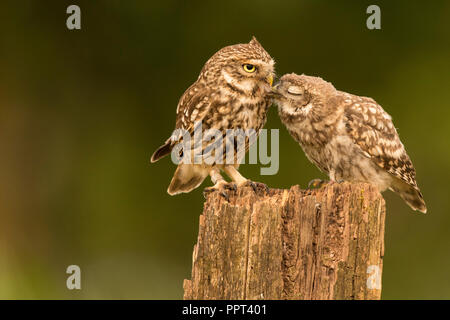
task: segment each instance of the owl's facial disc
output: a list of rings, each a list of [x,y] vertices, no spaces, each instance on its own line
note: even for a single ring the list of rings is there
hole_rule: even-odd
[[[233,87],[238,90],[250,95],[253,95],[256,90],[262,90],[266,92],[270,92],[273,84],[274,75],[273,64],[267,63],[263,61],[254,59],[244,60],[236,61],[223,69],[222,74],[226,82]]]
[[[252,59],[248,60],[242,62],[242,68],[237,67],[238,71],[244,76],[244,80],[247,79],[251,79],[256,82],[260,82],[264,84],[268,84],[271,89],[273,84],[274,72],[273,63],[267,63],[261,60]]]

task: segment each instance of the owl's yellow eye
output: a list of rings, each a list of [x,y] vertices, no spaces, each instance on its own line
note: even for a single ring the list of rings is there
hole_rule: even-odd
[[[244,64],[243,67],[244,70],[249,73],[252,73],[256,71],[256,67],[254,65],[250,64]]]

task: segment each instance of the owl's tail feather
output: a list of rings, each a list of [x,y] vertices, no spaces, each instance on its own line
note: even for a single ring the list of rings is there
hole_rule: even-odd
[[[151,158],[151,163],[153,163],[164,157],[170,153],[173,147],[172,142],[171,144],[171,139],[168,139],[167,141],[154,152]]]
[[[181,193],[186,193],[191,191],[199,186],[209,174],[210,169],[209,169],[204,166],[192,164],[179,164],[175,172],[167,191],[171,195],[175,195]]]
[[[396,182],[392,187],[393,191],[397,192],[402,198],[413,210],[417,210],[425,214],[427,211],[426,205],[424,200],[422,194],[419,189],[409,185],[404,182]]]

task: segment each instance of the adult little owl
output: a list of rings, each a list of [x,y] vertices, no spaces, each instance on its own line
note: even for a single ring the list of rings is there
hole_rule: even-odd
[[[257,40],[253,38],[249,43],[232,45],[221,49],[210,58],[203,67],[197,80],[184,92],[179,101],[176,112],[176,121],[175,130],[171,137],[152,155],[151,161],[154,162],[172,152],[176,144],[188,140],[183,132],[188,133],[192,141],[188,150],[176,151],[181,158],[187,157],[192,160],[200,149],[200,153],[210,149],[214,142],[226,144],[224,137],[228,129],[240,129],[245,132],[252,128],[257,134],[266,122],[266,114],[271,102],[270,94],[274,75],[274,61]],[[222,157],[212,153],[213,159],[222,161],[207,162],[203,160],[179,163],[168,189],[168,193],[172,195],[184,192],[189,192],[199,186],[209,174],[215,186],[209,190],[222,190],[228,185],[221,175],[220,169],[224,171],[238,186],[246,183],[247,179],[238,172],[240,158],[231,162],[224,159],[226,151]],[[221,137],[216,136],[212,139],[203,139],[200,143],[194,144],[194,133],[199,127],[204,132],[210,129],[220,132]],[[250,137],[246,135],[244,153],[248,150]]]
[[[329,176],[331,181],[353,181],[368,182],[378,187],[381,192],[388,188],[398,193],[411,208],[425,213],[427,209],[421,193],[416,182],[416,173],[411,161],[407,154],[389,115],[371,98],[357,96],[336,90],[332,84],[319,78],[303,75],[289,74],[283,76],[274,89],[274,100],[278,107],[280,118],[292,136],[301,146],[310,161]]]

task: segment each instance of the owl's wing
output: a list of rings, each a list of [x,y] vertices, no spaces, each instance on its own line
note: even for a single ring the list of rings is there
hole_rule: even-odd
[[[191,134],[193,133],[195,124],[202,121],[209,110],[211,105],[211,91],[206,85],[196,82],[188,88],[180,99],[177,108],[176,125],[176,129],[183,129],[187,131]]]
[[[402,180],[418,191],[416,180],[416,173],[411,161],[402,143],[394,126],[390,115],[385,112],[373,99],[364,97],[348,96],[345,101],[347,104],[345,110],[345,124],[347,132],[361,149],[366,156],[374,161],[378,166],[394,176]]]
[[[195,129],[195,125],[197,124],[201,125],[205,116],[211,108],[210,100],[212,95],[210,89],[205,85],[197,81],[187,89],[179,100],[177,108],[175,129],[172,134],[153,154],[151,158],[151,162],[155,162],[167,155],[171,152],[175,145],[182,141],[187,132],[192,137]]]
[[[214,103],[214,92],[207,86],[200,82],[196,82],[187,89],[180,99],[177,107],[176,128],[167,142],[172,148],[179,143],[183,142],[189,136],[192,151],[196,154],[202,154],[207,145],[211,144],[215,141],[210,139],[210,142],[203,136],[203,139],[194,138],[199,129],[203,135],[208,128],[207,127],[208,123],[207,119],[210,115],[211,108]],[[180,156],[184,154],[185,150],[182,153],[180,150]]]

